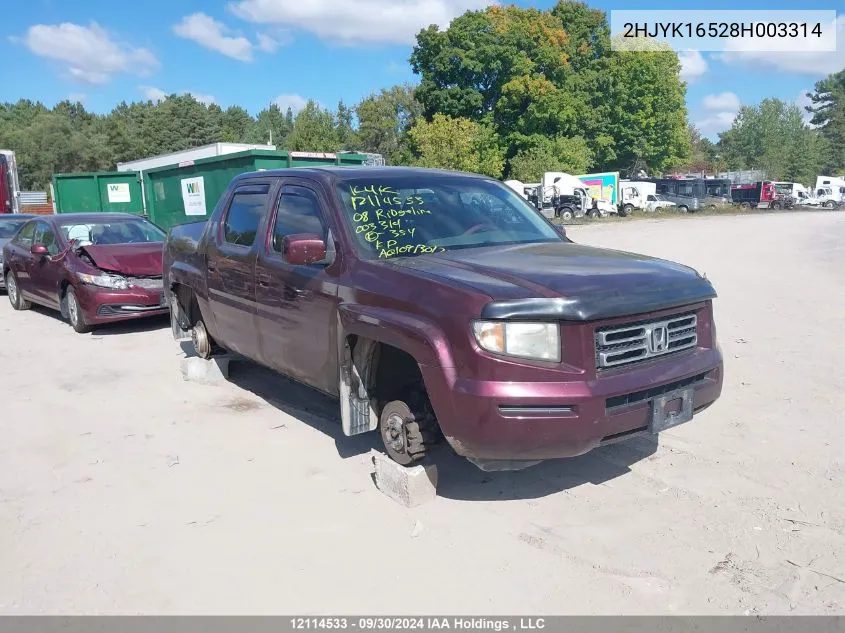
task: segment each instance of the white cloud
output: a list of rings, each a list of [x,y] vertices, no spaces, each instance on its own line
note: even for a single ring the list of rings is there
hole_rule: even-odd
[[[264,52],[271,53],[275,52],[280,47],[280,42],[271,36],[261,33],[257,34],[258,48]]]
[[[145,48],[135,48],[123,42],[116,41],[108,32],[93,21],[88,27],[72,23],[64,23],[57,25],[35,25],[29,28],[24,38],[25,45],[35,54],[61,63],[70,77],[81,82],[91,84],[106,84],[114,74],[131,73],[144,76],[159,66],[158,61],[151,51]]]
[[[735,112],[718,112],[711,113],[700,119],[695,124],[697,128],[704,136],[713,137],[719,133],[723,132],[731,127],[737,113]]]
[[[173,30],[178,36],[191,40],[208,49],[212,50],[241,61],[252,61],[253,44],[245,37],[228,35],[231,31],[226,25],[201,12],[197,12],[184,17],[180,23],[174,25]]]
[[[704,97],[702,104],[705,109],[710,110],[730,111],[737,112],[741,104],[739,97],[734,92],[723,92],[716,94],[711,94]]]
[[[215,96],[204,94],[192,92],[188,92],[185,94],[189,94],[192,96],[199,102],[207,106],[218,103]]]
[[[310,32],[323,39],[345,44],[414,44],[416,33],[432,24],[445,28],[456,17],[468,10],[482,9],[492,4],[492,0],[236,0],[228,6],[237,16],[254,23],[279,25],[301,29]]]
[[[678,56],[682,66],[680,75],[682,79],[688,82],[692,82],[697,78],[706,73],[708,66],[707,62],[699,51],[686,51],[678,53]]]
[[[722,93],[706,95],[702,100],[703,116],[694,123],[703,136],[713,137],[730,128],[741,106],[741,102],[738,96],[732,92],[722,92]]]
[[[286,112],[288,108],[292,109],[294,115],[296,114],[304,108],[307,103],[307,99],[297,94],[287,94],[278,96],[273,102],[279,107],[282,112]]]
[[[836,22],[836,38],[837,42],[836,51],[792,52],[742,51],[730,51],[719,54],[719,59],[730,64],[743,65],[758,68],[763,65],[792,74],[816,76],[822,76],[837,72],[845,68],[845,14],[840,14]]]
[[[167,95],[165,91],[159,88],[151,86],[139,86],[139,89],[142,93],[145,99],[155,102],[161,101],[165,99]]]

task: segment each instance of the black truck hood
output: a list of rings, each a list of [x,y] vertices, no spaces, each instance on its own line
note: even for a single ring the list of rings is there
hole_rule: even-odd
[[[642,255],[569,243],[557,242],[455,250],[435,255],[394,259],[389,264],[449,281],[489,295],[494,300],[483,310],[482,317],[498,319],[548,318],[581,321],[637,314],[686,305],[714,298],[716,293],[709,281],[699,275],[694,269],[672,262]]]

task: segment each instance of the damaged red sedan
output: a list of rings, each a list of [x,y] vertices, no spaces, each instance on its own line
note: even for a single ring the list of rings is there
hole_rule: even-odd
[[[162,286],[162,252],[165,233],[146,219],[129,214],[115,213],[80,214],[36,217],[23,225],[12,239],[3,246],[3,274],[10,302],[15,310],[28,309],[32,303],[59,310],[77,332],[88,332],[93,325],[168,313]]]

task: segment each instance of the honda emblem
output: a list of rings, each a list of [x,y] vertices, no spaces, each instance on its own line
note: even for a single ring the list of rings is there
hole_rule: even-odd
[[[668,347],[668,328],[663,325],[659,326],[656,326],[651,329],[648,336],[649,350],[653,354],[660,354],[666,352]]]

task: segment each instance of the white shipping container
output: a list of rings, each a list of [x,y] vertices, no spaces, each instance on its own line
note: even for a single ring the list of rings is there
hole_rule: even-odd
[[[276,150],[276,145],[258,144],[223,143],[212,144],[178,152],[117,164],[117,171],[144,171],[155,168],[184,163],[201,159],[219,156],[252,150]]]

